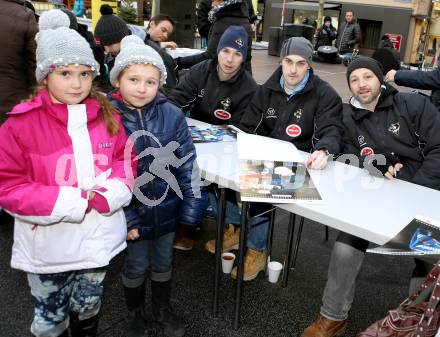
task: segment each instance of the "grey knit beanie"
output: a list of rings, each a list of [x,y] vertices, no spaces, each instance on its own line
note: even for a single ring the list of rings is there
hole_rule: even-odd
[[[80,35],[76,31],[69,28],[70,22],[69,17],[59,9],[44,12],[40,17],[39,22],[39,32],[36,36],[37,47],[36,52],[36,59],[37,63],[36,72],[36,79],[39,84],[47,77],[48,73],[53,71],[57,66],[78,65],[85,65],[90,67],[94,73],[94,78],[99,72],[99,64],[95,59],[92,51],[87,41]]]
[[[310,66],[312,61],[313,47],[310,41],[302,37],[292,37],[285,41],[282,47],[280,55],[281,60],[285,58],[286,56],[291,55],[298,55],[306,59]]]
[[[158,68],[160,72],[160,85],[163,85],[167,76],[166,68],[161,57],[154,49],[147,45],[145,45],[141,38],[135,35],[131,35],[123,38],[121,42],[121,51],[117,56],[113,67],[110,73],[110,81],[113,86],[115,86],[119,76],[120,72],[132,64],[151,64]]]

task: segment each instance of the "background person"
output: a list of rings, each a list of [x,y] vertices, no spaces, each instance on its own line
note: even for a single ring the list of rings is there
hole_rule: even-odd
[[[2,42],[2,51],[0,54],[0,124],[6,120],[6,112],[9,112],[13,106],[31,94],[33,87],[36,83],[35,78],[35,51],[36,47],[35,38],[38,28],[34,12],[26,5],[26,1],[16,0],[5,0],[0,2],[0,38]]]
[[[351,57],[354,49],[357,49],[361,41],[361,33],[359,25],[354,17],[354,11],[348,10],[345,15],[345,19],[338,30],[338,34],[335,45],[341,57],[346,58]]]

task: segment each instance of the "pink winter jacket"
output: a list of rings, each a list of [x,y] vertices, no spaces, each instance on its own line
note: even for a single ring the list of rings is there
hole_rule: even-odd
[[[134,178],[132,156],[122,124],[117,135],[110,136],[100,112],[100,105],[95,99],[85,99],[84,104],[72,105],[52,103],[47,90],[43,89],[29,102],[19,104],[9,113],[10,117],[0,128],[0,207],[15,217],[14,238],[11,266],[27,272],[38,273],[53,273],[106,266],[112,258],[126,247],[126,224],[122,207],[130,203]],[[91,190],[100,195],[98,200],[104,200],[105,206],[91,209],[86,196]],[[97,208],[106,213],[98,213]]]

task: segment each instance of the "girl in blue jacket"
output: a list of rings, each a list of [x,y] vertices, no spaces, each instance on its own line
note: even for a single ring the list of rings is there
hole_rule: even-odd
[[[184,336],[185,328],[184,322],[171,311],[170,304],[171,276],[173,244],[176,229],[178,225],[200,225],[205,207],[200,190],[200,177],[196,161],[196,153],[186,121],[180,109],[168,102],[157,90],[166,80],[166,71],[162,60],[158,53],[136,36],[130,35],[121,40],[121,51],[116,58],[114,66],[110,74],[110,82],[118,89],[109,94],[110,101],[122,113],[122,121],[127,133],[133,141],[138,162],[138,179],[135,184],[133,200],[125,210],[128,228],[127,242],[128,246],[122,272],[122,277],[126,302],[129,312],[128,336],[144,336],[145,324],[144,304],[145,300],[145,283],[146,273],[150,271],[153,316],[162,328],[166,336],[175,337]]]

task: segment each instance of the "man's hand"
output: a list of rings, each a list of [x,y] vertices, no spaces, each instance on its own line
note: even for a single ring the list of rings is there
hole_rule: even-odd
[[[321,170],[325,168],[327,164],[328,159],[328,155],[326,151],[322,150],[315,150],[309,157],[306,162],[307,167],[312,169]]]
[[[160,42],[160,48],[164,49],[167,48],[173,49],[173,50],[177,48],[177,44],[175,42],[171,41],[166,41],[168,42]]]
[[[391,180],[395,179],[397,175],[397,173],[401,170],[403,166],[401,163],[398,163],[393,166],[395,167],[389,165],[388,170],[384,175],[385,178]]]
[[[127,240],[134,240],[138,239],[140,235],[139,236],[139,231],[136,227],[135,229],[130,230],[127,235]]]
[[[397,71],[395,70],[390,70],[385,76],[384,80],[387,82],[394,82],[395,78],[395,75]]]

